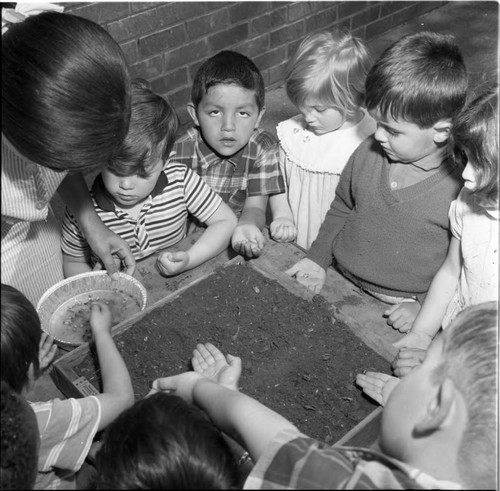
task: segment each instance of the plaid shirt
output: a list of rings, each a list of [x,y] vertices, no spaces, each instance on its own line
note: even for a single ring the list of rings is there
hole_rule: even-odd
[[[247,197],[279,194],[286,191],[284,180],[279,165],[279,148],[277,142],[271,134],[263,130],[258,129],[254,131],[247,145],[230,158],[222,158],[216,155],[204,142],[198,129],[192,126],[187,132],[176,140],[170,158],[178,162],[183,163],[198,173],[210,187],[216,191],[239,217]]]
[[[244,489],[450,489],[462,489],[457,483],[446,481],[439,481],[415,468],[370,449],[347,447],[334,447],[305,436],[297,430],[285,430],[278,434],[255,465],[244,485]]]

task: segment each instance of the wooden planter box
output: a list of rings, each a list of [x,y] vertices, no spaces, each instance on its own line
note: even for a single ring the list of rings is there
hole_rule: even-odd
[[[374,324],[386,324],[380,313],[386,308],[372,298],[361,297],[355,286],[350,283],[331,268],[327,276],[327,282],[321,295],[333,305],[333,316],[340,321],[346,323],[365,344],[387,360],[392,361],[391,344],[399,334],[383,325],[384,330],[372,328]],[[148,290],[148,305],[146,309],[117,325],[113,329],[113,337],[121,334],[154,310],[174,300],[192,286],[214,273],[218,268],[244,262],[243,258],[225,252],[196,269],[170,279],[162,278],[154,269],[155,257],[146,259],[138,265],[138,278]],[[264,276],[277,280],[284,287],[298,297],[311,299],[314,295],[283,272],[304,257],[304,251],[293,244],[284,244],[268,241],[264,254],[260,258],[250,261],[249,265]],[[99,393],[91,382],[77,373],[78,366],[89,356],[90,347],[87,343],[65,354],[55,362],[51,375],[58,388],[65,396],[77,398]],[[375,445],[378,436],[380,425],[381,408],[377,408],[335,443],[337,445],[370,447]],[[182,242],[194,240],[192,236]]]

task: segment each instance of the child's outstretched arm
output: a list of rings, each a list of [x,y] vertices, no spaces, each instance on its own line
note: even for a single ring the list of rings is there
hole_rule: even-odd
[[[172,276],[194,268],[214,257],[228,247],[237,222],[236,216],[226,203],[222,202],[218,208],[206,222],[207,228],[191,248],[186,251],[174,252],[165,252],[159,255],[157,262],[157,267],[160,273],[164,276]]]
[[[237,225],[232,237],[232,247],[237,253],[248,257],[258,257],[262,252],[264,245],[264,237],[261,231],[265,225],[265,216],[268,200],[268,196],[255,196],[246,198],[245,204]]]
[[[77,218],[80,226],[91,248],[101,259],[106,269],[111,276],[119,271],[115,257],[124,265],[126,274],[134,275],[136,263],[129,246],[125,240],[106,227],[95,211],[89,192],[82,174],[69,174],[60,185],[58,189],[59,194],[70,210]]]
[[[272,221],[270,225],[270,234],[273,239],[278,242],[290,242],[296,239],[297,233],[297,229],[295,225],[293,215],[288,202],[287,193],[276,194],[269,196],[269,203],[272,215]]]
[[[429,345],[441,326],[448,305],[454,296],[460,276],[462,264],[462,257],[460,249],[460,242],[457,238],[452,237],[445,260],[433,279],[425,299],[419,312],[413,323],[411,330],[405,337],[393,344],[396,348],[401,348],[405,347],[426,349]]]
[[[248,450],[254,462],[262,455],[268,445],[279,432],[286,429],[296,429],[292,423],[254,399],[237,391],[229,389],[195,372],[188,372],[175,376],[157,379],[153,384],[153,389],[172,391],[186,401],[197,405],[206,412],[218,428],[227,434]]]
[[[103,385],[103,392],[97,396],[101,403],[102,413],[98,431],[106,427],[124,410],[131,406],[134,402],[134,394],[129,373],[124,361],[117,348],[111,335],[112,321],[112,315],[108,306],[102,302],[96,302],[91,305],[90,323],[98,357]]]

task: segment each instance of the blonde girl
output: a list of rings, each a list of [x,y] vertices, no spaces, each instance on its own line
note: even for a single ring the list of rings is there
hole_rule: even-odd
[[[316,237],[322,222],[334,198],[340,175],[351,154],[361,142],[375,131],[376,123],[363,108],[365,78],[370,67],[370,57],[362,41],[345,31],[335,30],[316,33],[306,36],[287,63],[285,78],[287,95],[300,112],[297,116],[279,123],[277,132],[280,143],[280,162],[287,185],[289,202],[297,229],[297,244],[308,250]]]

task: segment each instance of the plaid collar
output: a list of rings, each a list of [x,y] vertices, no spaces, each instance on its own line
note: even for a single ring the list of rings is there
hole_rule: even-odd
[[[95,200],[100,208],[105,211],[114,212],[115,210],[115,204],[110,197],[104,185],[101,173],[96,178],[92,186],[92,190]],[[156,184],[150,195],[153,198],[162,193],[164,189],[168,183],[168,179],[163,170],[160,174]]]
[[[201,154],[204,162],[206,162],[208,167],[218,164],[223,161],[226,161],[230,163],[236,168],[243,160],[243,154],[245,150],[248,145],[248,143],[244,146],[235,154],[229,158],[219,157],[206,143],[202,136],[201,132],[198,127],[198,132],[200,137],[198,141],[198,147]]]

